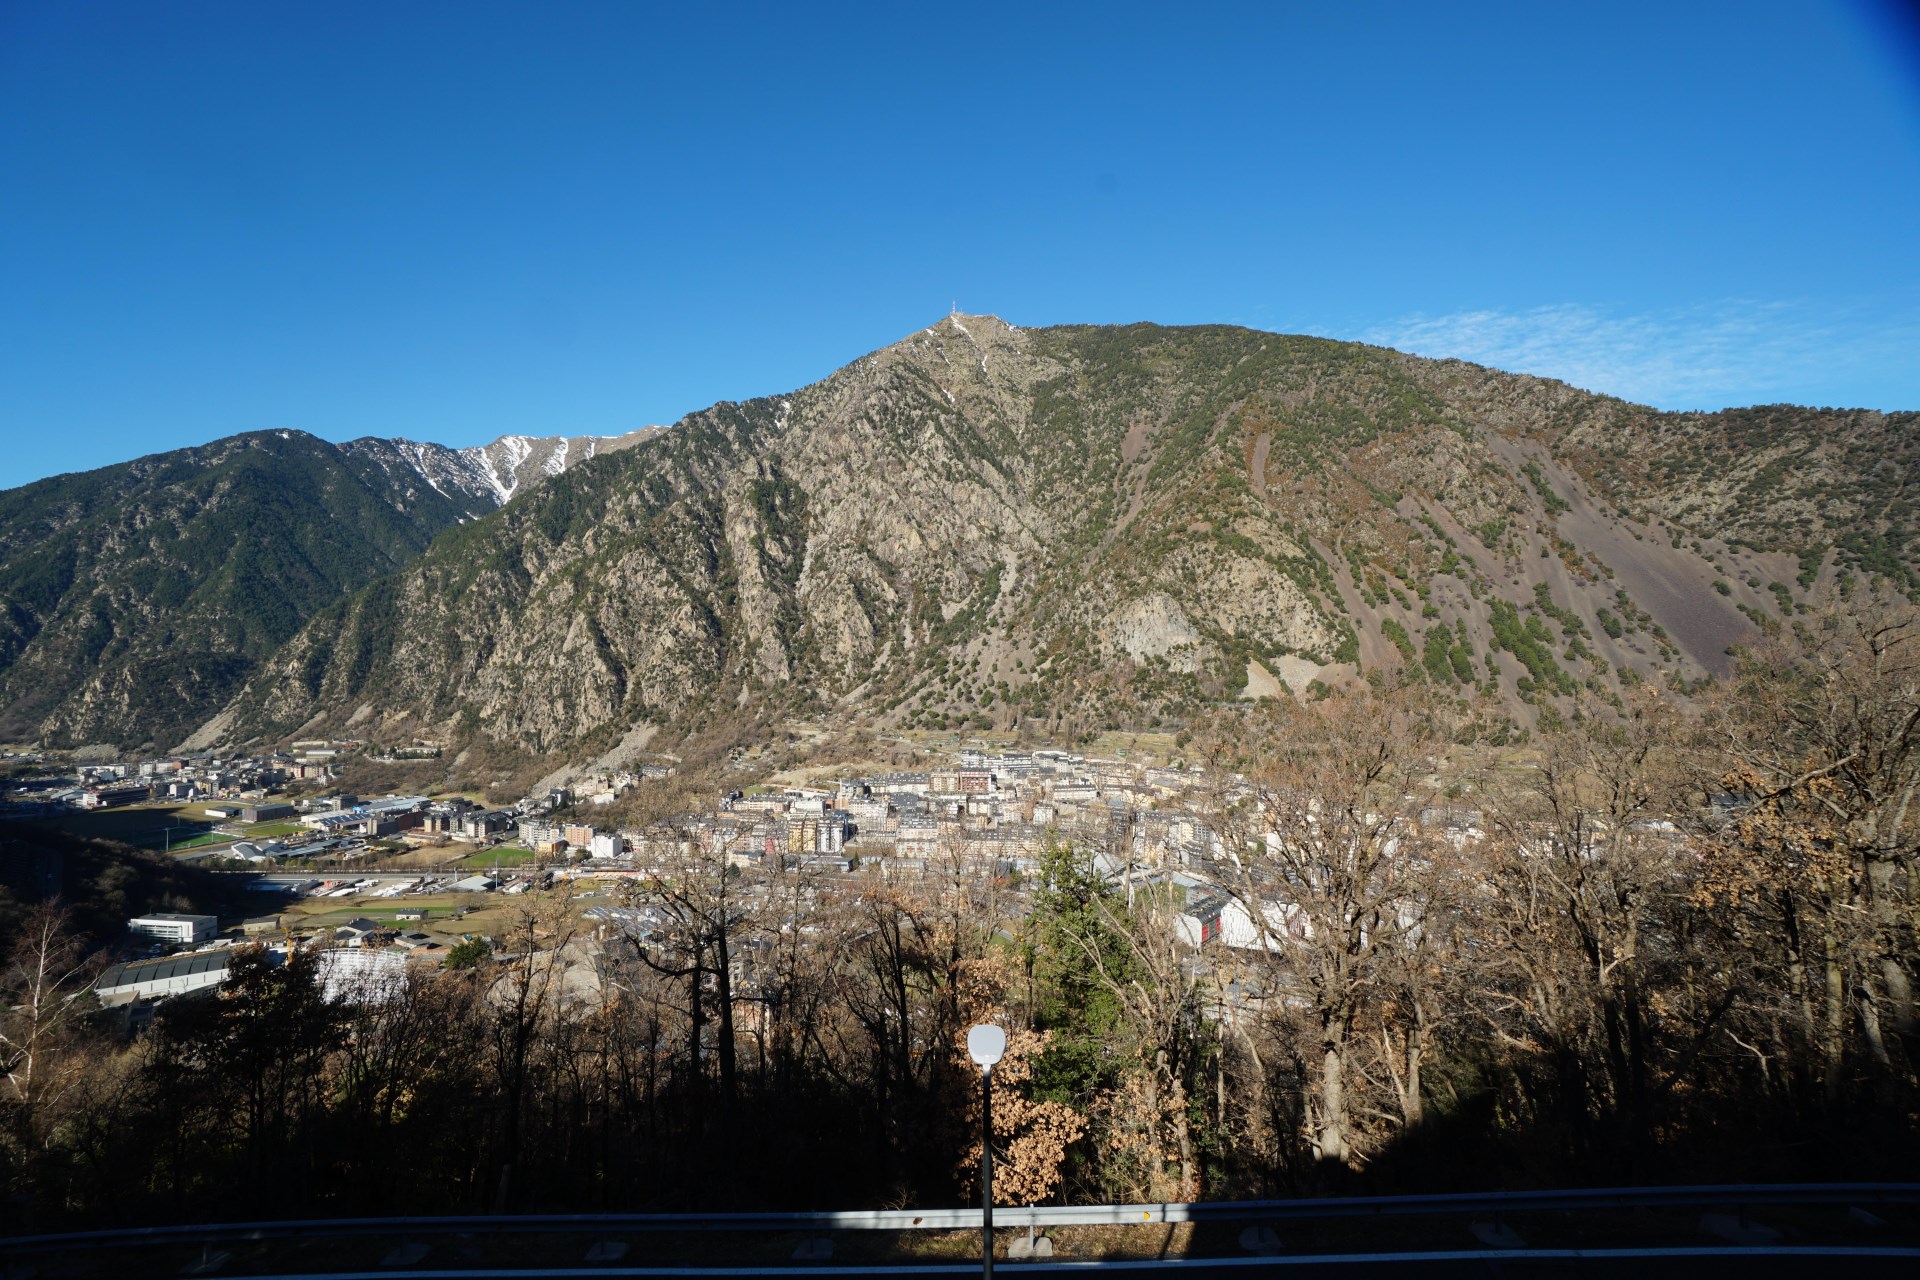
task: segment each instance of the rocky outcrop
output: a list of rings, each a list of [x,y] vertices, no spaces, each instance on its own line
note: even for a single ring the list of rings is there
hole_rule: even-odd
[[[1155,659],[1166,659],[1175,670],[1189,674],[1200,670],[1199,651],[1204,642],[1177,603],[1165,593],[1157,592],[1128,603],[1111,619],[1111,644],[1118,654],[1137,663]]]

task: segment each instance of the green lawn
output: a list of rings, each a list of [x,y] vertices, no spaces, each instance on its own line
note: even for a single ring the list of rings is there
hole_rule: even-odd
[[[175,851],[234,843],[233,837],[217,833],[209,833],[198,835],[191,835],[184,838],[176,836],[169,840],[164,832],[136,841],[146,847],[155,848],[165,847]]]
[[[242,826],[245,839],[274,838],[304,832],[306,829],[302,823],[295,821],[275,821]]]
[[[161,842],[163,829],[176,826],[183,837],[208,829],[213,823],[201,815],[199,806],[169,805],[143,805],[64,813],[38,820],[44,825],[79,836],[142,843],[150,834],[156,844]]]
[[[496,848],[479,851],[460,860],[456,865],[465,868],[485,869],[497,865],[504,867],[520,866],[536,859],[533,851],[522,846],[504,845]]]

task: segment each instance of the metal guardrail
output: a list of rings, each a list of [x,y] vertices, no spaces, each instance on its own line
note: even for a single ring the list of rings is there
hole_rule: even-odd
[[[1819,1183],[1811,1184],[1749,1184],[1154,1204],[995,1208],[999,1228],[1293,1221],[1365,1217],[1504,1215],[1538,1212],[1699,1207],[1920,1205],[1920,1183]],[[979,1230],[982,1214],[979,1208],[697,1214],[552,1214],[316,1219],[152,1226],[0,1237],[0,1255],[74,1248],[102,1248],[186,1242],[393,1235],[589,1233],[688,1233]]]
[[[1094,1271],[1181,1273],[1217,1270],[1232,1274],[1246,1269],[1263,1275],[1281,1267],[1358,1267],[1362,1276],[1379,1267],[1481,1263],[1492,1267],[1519,1262],[1602,1263],[1748,1259],[1756,1262],[1789,1258],[1861,1263],[1870,1261],[1920,1259],[1920,1248],[1788,1246],[1771,1248],[1696,1248],[1483,1250],[1294,1255],[1226,1258],[1134,1260],[1053,1260],[1038,1262],[996,1262],[994,1270],[1022,1275]],[[787,1267],[673,1267],[563,1266],[539,1268],[482,1268],[460,1269],[407,1268],[247,1275],[244,1280],[565,1280],[674,1280],[722,1276],[957,1276],[981,1274],[980,1263],[842,1265],[830,1263]]]

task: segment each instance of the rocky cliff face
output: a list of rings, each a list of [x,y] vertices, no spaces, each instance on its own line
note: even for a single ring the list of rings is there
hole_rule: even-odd
[[[1254,693],[1295,697],[1378,668],[1489,699],[1519,725],[1583,685],[1605,695],[1649,679],[1683,688],[1725,667],[1727,647],[1777,620],[1823,579],[1874,571],[1913,584],[1907,508],[1853,496],[1859,487],[1904,485],[1915,417],[1777,408],[1718,415],[1664,415],[1548,382],[1350,344],[1219,327],[1017,329],[990,317],[952,316],[789,396],[714,406],[655,438],[555,478],[497,513],[450,531],[411,565],[320,613],[252,678],[221,724],[231,736],[268,738],[350,725],[360,737],[426,732],[537,753],[597,752],[643,723],[685,730],[740,707],[888,725],[1028,722],[1055,736],[1103,724],[1172,725],[1210,702]]]
[[[315,612],[413,559],[443,530],[493,511],[509,498],[598,453],[625,448],[658,429],[618,437],[540,440],[513,436],[473,450],[372,437],[337,446],[293,430],[258,432],[0,492],[0,740],[171,746],[231,700],[258,663],[297,631]]]

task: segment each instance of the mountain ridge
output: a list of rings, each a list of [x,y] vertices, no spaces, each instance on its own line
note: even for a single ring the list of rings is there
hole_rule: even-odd
[[[593,753],[741,713],[848,720],[884,728],[992,726],[1069,739],[1099,727],[1175,727],[1206,706],[1245,696],[1301,696],[1374,673],[1426,680],[1484,705],[1492,734],[1520,733],[1582,689],[1604,699],[1651,680],[1685,691],[1726,670],[1728,650],[1802,608],[1808,595],[1870,574],[1916,592],[1915,415],[1781,406],[1669,414],[1546,379],[1354,343],[1222,326],[1019,326],[957,312],[788,394],[716,404],[666,427],[611,438],[511,436],[470,449],[370,437],[335,445],[295,431],[262,431],[0,492],[0,737],[75,744],[263,741],[289,733],[422,734],[533,755]]]
[[[171,745],[225,704],[257,663],[302,626],[315,610],[414,558],[444,529],[485,514],[571,465],[659,433],[657,427],[610,438],[510,437],[471,449],[367,437],[337,445],[291,428],[262,430],[0,490],[0,740]]]
[[[1492,732],[1517,733],[1582,689],[1607,699],[1650,679],[1685,690],[1725,669],[1727,650],[1845,575],[1876,572],[1912,584],[1910,508],[1845,503],[1845,492],[1879,476],[1910,470],[1910,415],[1795,409],[1669,415],[1541,379],[1354,344],[1218,326],[1070,326],[1025,330],[991,317],[952,315],[789,394],[716,405],[602,467],[570,473],[499,513],[444,536],[421,560],[318,615],[250,682],[225,719],[235,735],[427,733],[540,755],[597,753],[647,725],[677,733],[742,708],[895,727],[985,725],[1070,737],[1100,725],[1174,727],[1208,704],[1262,690],[1300,695],[1377,670],[1430,681],[1495,708]],[[1729,441],[1750,449],[1702,475]]]

